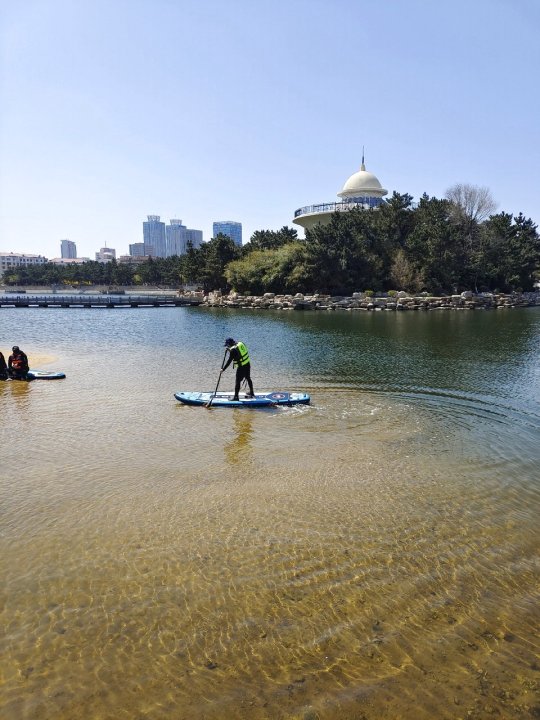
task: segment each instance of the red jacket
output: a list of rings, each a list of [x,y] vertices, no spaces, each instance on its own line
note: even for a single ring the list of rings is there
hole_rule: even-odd
[[[9,368],[14,370],[26,372],[29,368],[28,359],[25,353],[20,351],[9,356],[8,363]]]

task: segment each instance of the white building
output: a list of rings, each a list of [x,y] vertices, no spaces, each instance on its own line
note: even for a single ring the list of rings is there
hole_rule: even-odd
[[[329,223],[334,212],[346,212],[356,208],[368,209],[377,207],[383,202],[383,198],[388,192],[381,184],[376,176],[366,170],[363,156],[360,170],[349,177],[338,195],[342,199],[341,201],[307,206],[300,208],[296,211],[292,222],[308,230],[314,228],[317,224],[324,225]]]
[[[48,261],[53,264],[64,265],[70,265],[82,264],[91,260],[87,257],[75,258],[53,258]]]
[[[48,262],[47,258],[41,255],[0,252],[0,275],[21,267],[26,267],[30,265],[40,265]]]
[[[116,250],[112,248],[102,247],[95,255],[95,261],[105,263],[112,261],[110,260],[116,259]]]
[[[128,255],[123,255],[119,256],[118,261],[121,264],[138,265],[147,261],[153,257],[152,255],[141,255],[132,254]]]

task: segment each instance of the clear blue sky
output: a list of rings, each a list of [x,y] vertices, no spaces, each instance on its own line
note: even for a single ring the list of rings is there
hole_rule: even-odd
[[[127,254],[129,243],[142,241],[142,221],[150,214],[182,219],[189,228],[203,229],[205,241],[211,239],[214,220],[242,221],[245,242],[255,230],[292,226],[293,211],[303,205],[334,200],[347,178],[359,169],[363,144],[366,149],[366,165],[389,191],[440,196],[457,181],[489,187],[501,210],[540,220],[540,0],[274,0],[270,3],[245,0],[8,0],[1,3],[0,168],[0,250],[59,256],[61,238],[75,240],[79,256],[93,256],[100,246],[113,246],[119,254]]]

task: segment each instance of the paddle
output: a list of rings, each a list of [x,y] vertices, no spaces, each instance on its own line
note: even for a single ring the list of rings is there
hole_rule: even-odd
[[[221,366],[221,370],[218,379],[215,390],[212,397],[209,402],[205,404],[205,407],[208,408],[211,406],[212,402],[215,397],[216,396],[220,381],[226,356],[228,350],[225,350],[225,352]]]

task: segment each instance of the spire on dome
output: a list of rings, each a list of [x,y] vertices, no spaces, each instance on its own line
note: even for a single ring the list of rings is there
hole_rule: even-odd
[[[359,201],[359,199],[372,198],[381,198],[386,195],[388,191],[382,187],[377,177],[370,172],[366,171],[365,164],[365,150],[363,145],[362,150],[362,160],[361,169],[349,177],[338,196],[346,200],[350,199],[354,201]]]

